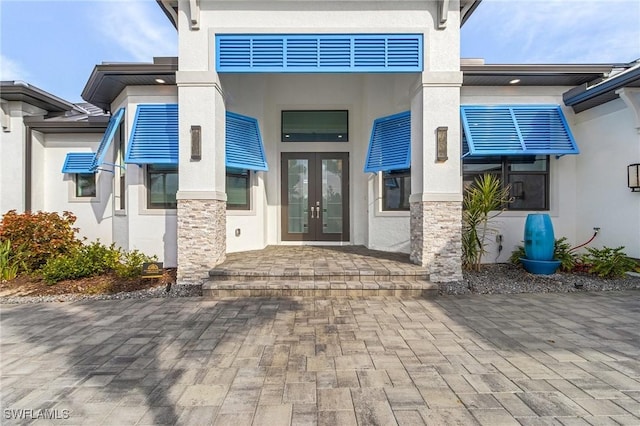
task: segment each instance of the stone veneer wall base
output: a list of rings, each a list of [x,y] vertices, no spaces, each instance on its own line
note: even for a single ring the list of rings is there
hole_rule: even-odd
[[[208,277],[209,270],[218,264],[224,261],[226,253],[226,201],[217,200],[179,199],[178,203],[177,218],[177,241],[178,257],[177,284],[202,284]]]
[[[411,250],[410,257],[411,262],[426,267],[429,272],[430,282],[450,282],[462,280],[462,202],[440,201],[411,202],[410,207]]]

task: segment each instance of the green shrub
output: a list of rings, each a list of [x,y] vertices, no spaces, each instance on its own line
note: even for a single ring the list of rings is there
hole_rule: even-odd
[[[566,272],[571,272],[574,268],[576,264],[577,256],[571,250],[571,245],[567,241],[567,237],[562,237],[562,238],[555,240],[554,253],[554,259],[560,261],[561,265],[560,270]]]
[[[519,245],[516,248],[511,254],[509,260],[509,262],[516,265],[520,265],[521,263],[520,258],[526,257],[525,256],[525,251],[524,246]]]
[[[132,278],[140,275],[143,262],[156,261],[155,256],[151,257],[145,255],[137,250],[129,252],[123,252],[113,244],[106,246],[97,241],[88,245],[84,245],[73,252],[50,259],[41,270],[45,283],[52,284],[67,279],[75,279],[96,276],[111,272],[122,278]]]
[[[626,272],[634,270],[637,266],[636,262],[624,253],[624,246],[615,248],[603,247],[602,249],[590,248],[587,249],[588,253],[582,256],[581,261],[588,265],[588,271],[593,274],[597,275],[601,277],[611,278],[624,276]]]
[[[0,243],[0,282],[1,282],[13,279],[17,276],[18,268],[18,263],[13,257],[11,250],[11,245],[9,240]]]
[[[24,272],[31,272],[40,269],[51,258],[71,253],[81,246],[81,241],[76,238],[77,228],[73,228],[76,218],[71,212],[63,212],[62,216],[55,212],[39,212],[35,213],[27,212],[18,215],[14,209],[4,215],[0,224],[0,241],[10,240],[11,249],[19,265],[20,270]]]
[[[148,256],[137,250],[121,253],[120,262],[115,267],[115,272],[118,277],[125,278],[131,278],[140,276],[143,263],[157,261],[157,256]]]

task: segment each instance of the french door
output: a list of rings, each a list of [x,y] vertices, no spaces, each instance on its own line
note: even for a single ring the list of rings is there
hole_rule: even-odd
[[[348,153],[282,153],[281,159],[282,163],[282,241],[349,241],[349,176]]]

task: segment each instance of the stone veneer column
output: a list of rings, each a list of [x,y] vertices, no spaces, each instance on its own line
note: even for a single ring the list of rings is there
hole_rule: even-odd
[[[226,251],[225,136],[225,106],[222,89],[217,74],[212,71],[178,71],[176,75],[179,103],[179,189],[177,195],[177,261],[178,265],[177,278],[178,284],[200,284],[207,279],[209,270],[224,260]],[[191,128],[198,125],[201,149],[199,156],[192,156]]]
[[[220,200],[178,199],[177,223],[178,261],[178,273],[177,282],[183,284],[199,284],[208,277],[209,270],[214,266],[224,261],[226,249],[226,202]]]
[[[410,203],[411,252],[410,259],[413,263],[427,266],[431,282],[445,282],[458,281],[463,278],[461,268],[462,244],[461,240],[462,230],[462,203],[455,201],[427,201]]]

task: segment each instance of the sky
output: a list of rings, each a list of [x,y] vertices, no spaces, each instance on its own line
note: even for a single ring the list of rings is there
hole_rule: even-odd
[[[0,80],[22,80],[70,102],[82,102],[80,95],[94,66],[103,62],[151,62],[154,56],[177,56],[177,32],[154,0],[0,0]],[[640,58],[640,0],[484,0],[462,28],[461,41],[461,57],[466,58],[484,58],[486,63],[627,63]]]

